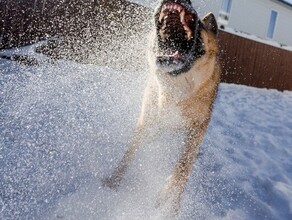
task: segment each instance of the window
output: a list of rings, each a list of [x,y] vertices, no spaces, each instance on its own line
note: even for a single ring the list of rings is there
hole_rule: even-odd
[[[230,13],[231,10],[232,0],[223,0],[221,7],[221,10],[227,13]]]
[[[279,12],[277,12],[273,10],[272,9],[271,13],[269,25],[267,35],[268,38],[272,39],[274,35],[274,32],[276,24],[278,13]]]

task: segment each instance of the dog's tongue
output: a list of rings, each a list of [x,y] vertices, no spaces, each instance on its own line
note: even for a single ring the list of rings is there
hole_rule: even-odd
[[[176,52],[168,56],[170,56],[174,58],[179,58],[180,56],[179,52],[177,50]]]
[[[177,60],[181,58],[181,53],[180,55],[179,51],[177,51],[173,53],[167,53],[159,56],[157,57],[164,58],[171,58]]]

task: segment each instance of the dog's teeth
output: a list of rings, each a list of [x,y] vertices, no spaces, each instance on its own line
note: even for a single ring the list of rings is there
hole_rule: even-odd
[[[162,12],[160,13],[159,22],[162,22],[162,20],[164,17],[165,14],[166,13]]]
[[[187,39],[190,40],[191,40],[192,36],[192,32],[188,31],[187,34]]]
[[[185,10],[182,10],[180,13],[180,19],[182,24],[185,24]]]

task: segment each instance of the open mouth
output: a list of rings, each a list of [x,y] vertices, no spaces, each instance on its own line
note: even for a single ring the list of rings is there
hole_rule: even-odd
[[[197,41],[198,17],[196,12],[191,5],[190,1],[186,0],[179,0],[173,1],[167,0],[162,3],[158,11],[155,16],[156,27],[157,29],[158,47],[156,53],[156,58],[157,64],[164,66],[171,66],[176,69],[177,73],[177,68],[184,69],[195,59],[192,54],[194,54],[196,47]]]

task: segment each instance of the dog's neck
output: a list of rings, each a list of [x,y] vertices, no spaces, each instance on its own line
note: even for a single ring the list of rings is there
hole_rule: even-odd
[[[169,105],[178,104],[188,98],[202,93],[202,90],[206,90],[205,83],[211,80],[212,82],[212,77],[215,71],[216,61],[215,55],[212,59],[204,58],[200,60],[187,72],[177,76],[172,76],[166,73],[162,73],[162,72],[156,69],[155,76],[158,82],[159,90],[159,106],[164,107]],[[213,89],[212,86],[208,89]]]

